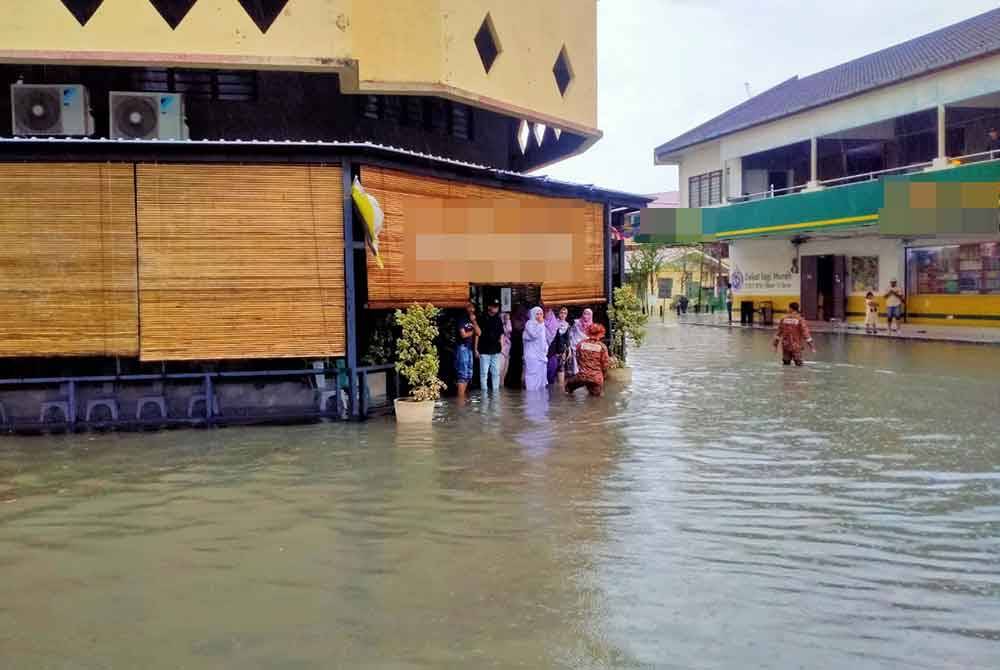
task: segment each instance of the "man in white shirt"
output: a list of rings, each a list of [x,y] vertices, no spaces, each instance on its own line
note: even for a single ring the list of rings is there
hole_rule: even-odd
[[[904,293],[898,286],[897,280],[893,279],[890,283],[890,287],[888,291],[885,295],[889,332],[898,332],[905,302]]]

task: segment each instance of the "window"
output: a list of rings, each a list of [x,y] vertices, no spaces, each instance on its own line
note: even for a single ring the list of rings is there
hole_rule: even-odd
[[[178,70],[159,68],[147,68],[133,72],[132,79],[134,91],[182,93],[189,99],[236,101],[256,101],[258,96],[257,73],[253,71],[191,70]]]
[[[983,243],[907,249],[908,292],[913,295],[926,294],[979,294],[1000,295],[1000,242]]]
[[[703,207],[722,203],[722,171],[718,170],[689,178],[689,207]]]

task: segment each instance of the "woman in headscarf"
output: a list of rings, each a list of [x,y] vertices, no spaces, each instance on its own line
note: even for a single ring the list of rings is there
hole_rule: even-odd
[[[547,378],[550,385],[558,382],[561,387],[564,383],[564,373],[567,366],[567,359],[570,354],[570,326],[567,320],[568,312],[567,307],[561,307],[555,322],[554,335],[551,336],[551,341],[548,352],[549,357],[548,361]]]
[[[588,338],[588,330],[593,323],[593,311],[589,308],[585,308],[581,317],[576,319],[570,332],[570,343],[572,355],[572,363],[570,372],[574,375],[578,373],[578,365],[576,355],[579,344]]]
[[[525,381],[525,389],[529,391],[541,390],[547,387],[547,356],[549,341],[544,323],[543,310],[539,307],[533,307],[530,312],[529,319],[525,326],[523,336]]]

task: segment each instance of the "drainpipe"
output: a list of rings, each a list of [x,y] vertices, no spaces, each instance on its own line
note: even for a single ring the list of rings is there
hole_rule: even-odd
[[[927,171],[931,171],[943,169],[949,167],[946,149],[946,108],[943,104],[937,106],[937,154]]]

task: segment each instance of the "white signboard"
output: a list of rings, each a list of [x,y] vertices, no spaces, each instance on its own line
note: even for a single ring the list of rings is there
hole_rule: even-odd
[[[800,276],[792,271],[795,256],[794,250],[786,241],[754,242],[752,247],[738,243],[731,246],[730,250],[732,267],[730,275],[730,280],[734,293],[770,295],[798,295],[800,287]]]

